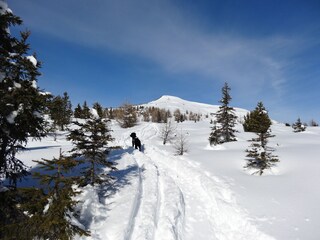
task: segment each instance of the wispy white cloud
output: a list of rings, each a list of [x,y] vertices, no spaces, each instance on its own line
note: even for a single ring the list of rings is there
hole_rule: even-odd
[[[274,95],[281,96],[284,91],[283,87],[288,81],[285,70],[290,61],[290,56],[297,51],[299,42],[283,36],[272,36],[262,39],[250,38],[225,32],[215,33],[214,29],[200,30],[191,16],[187,16],[183,11],[170,4],[170,1],[129,0],[107,1],[89,1],[85,0],[51,1],[32,0],[21,2],[24,13],[30,15],[26,18],[26,22],[33,29],[47,33],[68,41],[99,49],[109,49],[119,52],[139,56],[150,60],[162,67],[166,71],[176,73],[193,73],[220,81],[226,81],[240,90],[244,90],[244,95],[252,94],[259,95],[266,89],[273,91]],[[255,86],[255,91],[251,93],[245,90]]]

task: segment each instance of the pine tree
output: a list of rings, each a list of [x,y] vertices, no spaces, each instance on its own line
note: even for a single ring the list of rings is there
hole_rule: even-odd
[[[121,110],[122,108],[120,123],[121,123],[121,127],[125,128],[129,128],[135,126],[137,122],[137,120],[136,109],[133,107],[134,106],[128,103],[126,103],[122,105]]]
[[[42,116],[45,109],[47,95],[41,92],[37,86],[37,78],[40,74],[39,69],[41,64],[36,59],[36,54],[28,55],[30,47],[27,42],[30,32],[21,32],[19,38],[12,36],[9,29],[12,26],[22,24],[22,20],[17,16],[6,10],[6,4],[1,1],[0,8],[0,89],[0,178],[9,178],[15,186],[18,179],[28,174],[22,161],[16,159],[16,154],[27,142],[29,137],[33,137],[39,139],[45,135],[45,122]]]
[[[67,125],[71,122],[72,112],[72,107],[71,102],[67,93],[68,92],[64,92],[63,97],[59,96],[54,97],[49,106],[50,110],[50,116],[54,123],[54,126],[58,126],[63,132],[64,130],[66,125]]]
[[[82,118],[82,109],[79,103],[78,103],[76,108],[74,110],[74,117],[77,118]]]
[[[268,115],[268,113],[264,106],[262,102],[258,102],[258,103],[255,109],[249,113],[244,118],[244,124],[243,122],[244,131],[248,132],[265,133],[267,132],[270,127],[272,123]]]
[[[100,103],[96,102],[93,104],[93,107],[97,112],[100,118],[106,118],[106,112],[103,108]]]
[[[179,123],[180,122],[182,122],[183,118],[180,110],[178,109],[176,109],[173,114],[174,116],[175,121]]]
[[[225,83],[222,89],[222,98],[220,101],[221,105],[218,110],[216,114],[216,121],[217,125],[212,128],[212,132],[209,139],[211,143],[211,136],[213,137],[216,136],[217,140],[218,141],[212,141],[213,142],[217,142],[222,143],[227,142],[236,141],[235,134],[236,130],[234,128],[237,117],[234,112],[234,108],[229,106],[229,104],[232,98],[231,97],[229,93],[231,89],[228,85],[229,84]]]
[[[90,108],[88,106],[86,101],[84,101],[82,108],[82,114],[81,114],[83,119],[91,118],[90,117]]]
[[[248,159],[245,168],[252,169],[250,168],[258,169],[253,174],[259,173],[261,176],[265,170],[269,169],[275,165],[279,160],[276,155],[272,155],[273,149],[267,146],[268,139],[275,136],[271,134],[270,125],[271,127],[271,121],[268,115],[268,113],[264,106],[262,102],[259,102],[256,107],[254,111],[252,111],[245,117],[245,121],[243,125],[246,131],[255,132],[258,137],[251,139],[252,143],[247,151],[246,149]]]
[[[252,169],[256,169],[256,171],[252,173],[254,174],[259,173],[257,174],[262,175],[266,169],[271,169],[279,161],[278,157],[271,153],[275,150],[267,146],[268,141],[268,137],[269,138],[274,136],[270,134],[270,130],[269,130],[263,133],[256,133],[258,137],[251,140],[252,142],[251,146],[245,151],[249,153],[245,156],[248,157],[246,166],[244,168]]]
[[[79,182],[78,176],[67,176],[79,163],[79,162],[70,157],[66,157],[62,155],[60,149],[60,154],[59,159],[54,158],[53,160],[42,159],[42,161],[36,161],[39,167],[43,171],[34,173],[34,177],[39,179],[41,184],[44,185],[45,189],[44,201],[46,204],[44,208],[40,208],[40,211],[35,212],[29,220],[27,225],[33,227],[34,233],[33,235],[38,239],[72,239],[76,234],[89,236],[89,232],[82,229],[73,223],[71,218],[76,216],[75,207],[78,202],[72,199],[80,192],[74,189],[73,185]]]
[[[9,224],[4,225],[3,230],[7,239],[20,239],[22,235],[24,239],[72,239],[76,234],[89,236],[89,232],[82,229],[72,222],[72,218],[78,216],[75,211],[75,207],[78,202],[72,199],[80,192],[74,190],[73,185],[77,183],[78,176],[67,176],[79,162],[69,157],[63,157],[60,151],[59,159],[48,160],[44,159],[40,161],[36,161],[41,172],[35,172],[33,176],[41,181],[42,189],[28,188],[30,189],[20,189],[15,195],[16,202],[19,203],[19,208],[14,211],[19,212],[27,212],[28,214],[14,220]]]
[[[304,131],[306,130],[306,126],[303,124],[302,123],[299,117],[296,122],[293,124],[292,125],[293,130],[295,133]]]
[[[217,145],[223,143],[221,137],[221,132],[220,128],[217,128],[216,121],[213,121],[213,127],[210,129],[212,130],[210,134],[209,139],[210,145]]]
[[[107,160],[106,152],[108,152],[108,148],[107,144],[114,139],[111,136],[109,128],[108,129],[107,124],[108,120],[100,118],[95,110],[93,109],[85,123],[81,123],[77,121],[73,123],[79,127],[76,129],[72,130],[68,136],[68,140],[71,140],[75,146],[71,151],[73,154],[73,156],[83,156],[85,161],[90,165],[84,170],[85,178],[82,184],[92,184],[101,182],[101,178],[98,177],[98,171],[97,166],[99,165],[106,166],[112,169],[116,169],[112,165],[112,163]],[[106,180],[111,179],[108,175]]]

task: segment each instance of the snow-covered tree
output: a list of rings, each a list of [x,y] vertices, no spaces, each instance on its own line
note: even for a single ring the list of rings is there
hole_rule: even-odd
[[[306,130],[306,126],[303,124],[302,123],[299,117],[296,122],[293,124],[292,125],[293,130],[295,133],[304,131]]]
[[[6,225],[0,222],[0,226],[3,236],[0,235],[1,239],[72,239],[76,235],[84,235],[88,236],[90,233],[82,229],[76,224],[74,220],[77,215],[75,207],[78,202],[73,199],[79,192],[74,187],[77,182],[77,176],[73,176],[69,174],[80,162],[68,157],[63,157],[60,151],[59,158],[50,160],[44,159],[39,161],[35,161],[38,165],[37,169],[42,170],[34,173],[34,177],[38,179],[42,188],[32,188],[18,189],[13,195],[9,192],[4,193],[1,199],[5,196],[7,200],[15,202],[6,216],[7,220]],[[8,218],[8,215],[12,215],[12,218]]]
[[[98,174],[97,166],[99,165],[106,166],[112,169],[115,169],[112,164],[112,163],[107,160],[108,144],[113,139],[110,133],[111,131],[107,125],[107,120],[99,117],[96,110],[92,108],[89,118],[83,123],[76,121],[74,123],[78,128],[71,130],[69,136],[68,134],[68,139],[72,141],[75,146],[71,151],[73,154],[73,156],[83,156],[86,162],[89,163],[89,166],[84,172],[85,175],[84,184],[88,183],[92,185],[100,182],[103,180],[97,176]],[[106,179],[107,180],[111,178],[108,175]]]
[[[262,133],[256,133],[258,137],[251,139],[252,143],[249,148],[245,151],[249,154],[246,155],[247,159],[247,163],[244,168],[253,169],[257,170],[252,173],[262,175],[266,169],[271,169],[279,161],[278,157],[271,153],[275,150],[268,146],[267,147],[268,139],[269,138],[274,136],[270,134],[270,130],[266,131],[268,132]]]
[[[221,132],[220,128],[217,128],[217,124],[216,121],[213,121],[213,127],[210,129],[212,130],[210,134],[209,139],[210,145],[215,145],[223,143],[223,139],[221,139],[221,135],[220,130]]]
[[[314,127],[318,127],[319,125],[313,118],[310,122],[310,126]]]
[[[100,118],[106,118],[106,114],[107,115],[105,110],[100,103],[96,102],[93,104],[93,107],[97,112]]]
[[[232,98],[231,97],[229,93],[231,89],[228,85],[229,84],[225,83],[222,89],[222,98],[220,101],[221,105],[218,110],[216,114],[216,126],[213,127],[209,139],[210,143],[213,142],[217,142],[222,143],[227,142],[236,141],[235,135],[233,134],[237,131],[234,128],[237,117],[234,112],[234,108],[229,106],[229,104]],[[213,141],[213,138],[211,141],[211,136],[216,136],[218,140],[219,141]]]
[[[27,225],[33,229],[33,239],[72,239],[76,235],[82,235],[89,236],[89,232],[82,229],[76,224],[74,223],[73,218],[78,215],[75,211],[75,207],[78,202],[73,199],[80,192],[75,190],[74,185],[77,184],[79,176],[73,176],[69,174],[79,163],[79,162],[70,157],[63,156],[60,149],[60,155],[58,159],[55,158],[51,160],[43,159],[40,161],[34,161],[38,163],[38,168],[42,170],[41,172],[35,172],[34,177],[39,179],[41,184],[45,187],[41,201],[34,202],[33,205],[38,207],[32,214],[31,218],[28,218]],[[46,205],[42,206],[44,202]]]
[[[259,102],[255,110],[250,112],[245,118],[243,124],[245,131],[255,132],[257,135],[257,137],[252,139],[252,143],[247,151],[246,149],[248,160],[247,158],[247,163],[245,167],[249,169],[253,168],[257,170],[253,173],[259,173],[261,176],[265,170],[270,168],[274,166],[279,160],[276,155],[272,155],[273,149],[267,145],[269,137],[274,137],[274,135],[271,135],[271,131],[270,127],[271,125],[271,121],[268,115],[268,113],[264,106],[262,102]]]
[[[16,154],[27,142],[29,137],[33,137],[39,139],[45,135],[45,122],[42,116],[45,109],[45,104],[47,95],[40,91],[37,85],[37,77],[41,74],[39,73],[40,63],[37,59],[35,54],[29,55],[30,46],[27,42],[30,32],[24,31],[20,32],[20,36],[16,37],[10,34],[10,27],[22,24],[22,20],[17,16],[13,14],[11,10],[7,8],[7,4],[0,0],[0,96],[0,178],[4,177],[10,179],[14,185],[18,179],[28,174],[22,161],[16,158]]]

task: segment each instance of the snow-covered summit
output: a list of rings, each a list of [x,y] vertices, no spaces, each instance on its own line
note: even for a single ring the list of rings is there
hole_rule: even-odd
[[[142,106],[149,107],[156,107],[165,109],[169,110],[173,112],[177,109],[178,109],[183,113],[187,111],[192,112],[196,114],[203,114],[203,115],[216,113],[219,109],[219,105],[213,105],[202,103],[185,100],[175,96],[165,95],[164,95],[158,99],[142,105]],[[247,114],[248,110],[243,109],[239,108],[235,108],[236,114],[237,116],[241,117]]]

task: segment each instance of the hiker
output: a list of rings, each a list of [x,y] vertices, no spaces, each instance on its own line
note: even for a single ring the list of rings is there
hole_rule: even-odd
[[[135,142],[136,134],[137,133],[133,132],[130,134],[130,136],[132,139],[132,147],[136,146],[135,145]]]

